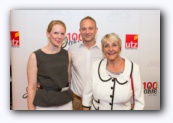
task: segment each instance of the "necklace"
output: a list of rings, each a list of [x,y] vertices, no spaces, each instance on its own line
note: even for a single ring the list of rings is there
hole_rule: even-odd
[[[104,59],[104,57],[100,62],[98,68],[98,74],[101,81],[106,82],[112,79],[112,81],[114,81],[115,83],[115,81],[121,85],[123,85],[127,83],[129,81],[122,82],[120,83],[117,79],[117,78],[110,77],[109,79],[105,80],[102,79],[100,73],[100,68],[101,64]]]
[[[121,75],[119,74],[123,73],[123,71],[121,72],[113,72],[108,69],[108,67],[105,68],[111,73],[117,75]]]

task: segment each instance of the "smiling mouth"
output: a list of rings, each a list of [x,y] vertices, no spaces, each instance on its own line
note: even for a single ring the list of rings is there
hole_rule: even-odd
[[[86,38],[90,38],[92,36],[85,36]]]
[[[113,55],[117,53],[114,51],[109,52],[107,54],[109,55]]]
[[[54,40],[58,43],[61,43],[61,41],[59,40]]]
[[[90,37],[92,35],[86,34],[85,37]]]

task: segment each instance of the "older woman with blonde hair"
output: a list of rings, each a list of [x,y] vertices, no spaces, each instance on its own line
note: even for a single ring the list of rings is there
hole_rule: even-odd
[[[102,51],[104,55],[105,58],[101,60],[97,61],[92,64],[92,68],[90,74],[91,74],[86,85],[84,89],[83,98],[83,110],[137,110],[143,110],[145,105],[144,100],[143,85],[141,81],[140,73],[138,65],[132,62],[127,59],[120,56],[121,50],[121,45],[122,45],[120,37],[118,35],[114,33],[109,33],[111,34],[106,34],[102,39],[101,44],[102,42]]]

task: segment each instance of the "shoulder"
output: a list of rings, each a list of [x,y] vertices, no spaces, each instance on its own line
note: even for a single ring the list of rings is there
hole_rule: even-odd
[[[76,43],[70,46],[68,49],[70,51],[74,49],[79,48],[79,46],[82,44],[79,42],[77,43]]]
[[[67,57],[69,56],[69,52],[65,49],[61,48],[60,54]]]
[[[36,50],[32,53],[30,54],[32,55],[36,57],[37,57],[43,52],[41,51],[43,50],[40,49]]]
[[[134,67],[140,66],[138,64],[124,57],[123,58],[125,61],[126,66],[129,67],[133,65],[133,67],[136,66]]]
[[[36,50],[32,53],[37,53],[41,52],[41,49],[37,49],[39,50]]]
[[[96,42],[96,44],[95,44],[98,48],[99,49],[101,50],[102,48],[101,47],[101,43],[100,42]]]
[[[29,56],[28,63],[32,63],[36,61],[36,56],[35,52],[32,52]]]
[[[65,50],[67,49],[61,48],[61,52],[63,52],[67,53],[69,51]]]
[[[95,61],[93,61],[92,65],[93,67],[97,67],[103,63],[103,65],[106,61],[106,59],[102,58],[104,59],[99,59]]]
[[[40,53],[41,51],[41,49],[37,49],[39,50],[35,50],[35,51],[31,53],[29,57],[32,58],[36,58],[36,55]]]
[[[44,53],[41,49],[37,49],[39,50],[36,50],[30,54],[29,59],[32,60],[39,60],[41,58],[43,58],[41,57],[45,54]]]
[[[127,72],[127,74],[130,73],[134,73],[139,72],[139,65],[136,63],[130,60],[126,59],[125,60],[125,72]]]
[[[33,53],[31,53],[29,57],[30,59],[34,59],[36,56],[34,51]]]

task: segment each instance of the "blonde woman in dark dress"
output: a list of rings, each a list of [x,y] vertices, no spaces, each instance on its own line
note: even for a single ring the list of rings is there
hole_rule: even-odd
[[[27,102],[28,106],[28,110],[72,110],[72,93],[69,87],[70,77],[70,66],[69,66],[71,61],[70,54],[65,50],[61,48],[62,42],[64,41],[66,32],[66,27],[64,23],[62,21],[58,20],[54,20],[49,23],[47,30],[47,37],[49,41],[47,45],[46,46],[35,51],[29,56],[29,58],[27,66],[28,88],[28,97]],[[38,89],[36,88],[39,83],[40,87]]]

